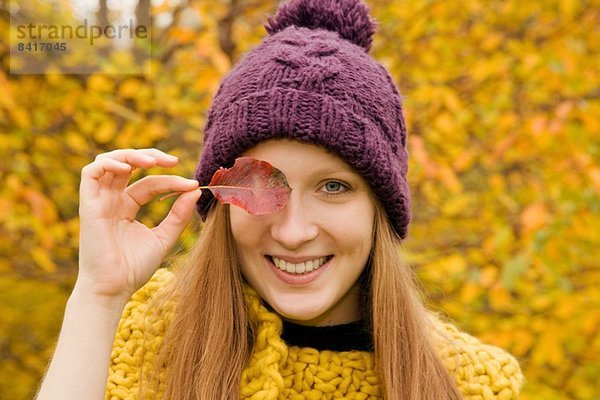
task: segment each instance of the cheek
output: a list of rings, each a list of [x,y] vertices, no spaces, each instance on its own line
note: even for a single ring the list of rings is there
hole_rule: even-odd
[[[372,241],[371,230],[365,230],[361,232],[363,234],[356,234],[348,241],[348,245],[351,249],[351,254],[353,259],[364,261],[368,256],[371,250],[373,244]]]
[[[354,225],[348,228],[350,232],[356,232],[354,239],[356,246],[356,257],[367,257],[371,250],[373,243],[373,234],[375,213],[370,204],[366,204],[362,209],[362,211],[354,215]]]
[[[324,231],[335,247],[339,255],[344,255],[350,259],[362,262],[367,259],[372,247],[373,223],[373,217],[369,212],[369,208],[364,208],[362,212],[358,212],[354,207],[353,209],[340,210],[340,212],[330,212],[327,218],[321,226]]]
[[[230,225],[235,246],[239,253],[240,252],[247,251],[251,249],[257,249],[260,241],[264,236],[265,229],[265,224],[260,222],[260,218],[255,217],[248,214],[244,211],[234,206],[230,206]]]
[[[374,220],[374,210],[371,209],[370,204],[365,204],[361,207],[354,207],[347,209],[335,214],[337,217],[329,219],[329,227],[337,232],[337,237],[344,238],[348,243],[352,242],[356,244],[369,244],[372,240]]]
[[[234,242],[239,251],[241,248],[246,247],[246,241],[252,236],[248,234],[248,230],[252,228],[252,226],[246,217],[236,209],[238,207],[230,207],[230,225]]]

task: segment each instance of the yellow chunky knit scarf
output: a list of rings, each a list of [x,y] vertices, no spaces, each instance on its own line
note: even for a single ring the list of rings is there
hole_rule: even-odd
[[[251,288],[245,287],[245,298],[252,316],[258,323],[257,337],[251,358],[241,377],[240,394],[241,399],[264,400],[295,399],[382,399],[372,353],[359,351],[337,352],[287,346],[280,337],[282,324],[279,317],[265,308],[257,294]],[[514,358],[499,348],[483,344],[472,336],[459,331],[451,324],[442,324],[441,329],[452,339],[453,345],[440,339],[438,343],[438,350],[447,367],[454,377],[461,392],[466,400],[508,400],[517,398],[523,378],[518,364]],[[137,399],[139,384],[139,367],[148,368],[151,364],[153,355],[160,346],[165,328],[164,320],[150,321],[146,318],[147,304],[150,297],[172,277],[172,273],[166,270],[159,270],[148,284],[134,294],[124,311],[114,342],[106,394],[106,400]],[[144,331],[150,325],[158,335],[144,341]]]

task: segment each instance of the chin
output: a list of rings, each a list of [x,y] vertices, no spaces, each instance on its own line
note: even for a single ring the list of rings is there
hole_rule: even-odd
[[[301,322],[308,322],[318,320],[321,316],[325,314],[327,310],[323,305],[310,305],[304,304],[297,306],[291,306],[284,304],[272,304],[273,309],[282,317],[286,319]]]

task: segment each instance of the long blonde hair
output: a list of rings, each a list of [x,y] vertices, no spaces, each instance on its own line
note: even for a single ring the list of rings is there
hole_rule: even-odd
[[[398,400],[432,400],[436,399],[453,400],[462,398],[453,379],[443,364],[434,347],[433,338],[429,335],[435,328],[432,324],[432,320],[419,295],[417,282],[412,270],[407,264],[400,253],[401,240],[389,223],[382,207],[376,202],[374,246],[373,244],[370,277],[369,304],[375,352],[375,360],[379,376],[383,386],[384,398]]]
[[[240,377],[250,357],[254,341],[254,329],[245,305],[242,290],[244,280],[241,274],[229,223],[229,207],[217,203],[208,216],[197,243],[187,256],[185,262],[177,269],[171,292],[177,303],[174,314],[148,376],[142,376],[140,398],[149,398],[148,394],[156,390],[160,377],[164,373],[164,398],[183,400],[221,400],[238,398]],[[461,397],[452,378],[437,355],[429,334],[430,329],[427,311],[418,296],[413,275],[399,253],[400,240],[391,227],[381,206],[376,202],[374,233],[374,244],[369,262],[360,280],[365,296],[365,313],[372,330],[376,365],[385,399],[394,400],[455,400]],[[164,296],[153,300],[152,310],[160,310],[168,298]]]

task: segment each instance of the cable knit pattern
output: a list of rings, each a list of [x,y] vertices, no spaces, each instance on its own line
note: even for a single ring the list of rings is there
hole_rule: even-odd
[[[125,307],[120,321],[113,345],[105,400],[114,400],[118,399],[127,400],[139,399],[138,392],[140,384],[139,379],[140,367],[147,371],[152,365],[153,357],[161,346],[166,328],[168,325],[174,310],[175,302],[169,302],[159,318],[148,318],[148,300],[173,278],[173,273],[164,269],[159,269],[148,283],[135,293]],[[164,390],[164,382],[161,382],[159,390]]]
[[[278,316],[267,310],[254,290],[247,286],[244,289],[252,320],[258,321],[258,334],[253,353],[241,379],[241,398],[263,400],[292,399],[296,400],[309,399],[330,399],[337,398],[356,399],[379,398],[381,395],[375,370],[372,354],[368,352],[352,351],[346,352],[320,351],[310,348],[288,347],[280,337],[282,324]]]
[[[255,291],[249,287],[245,287],[244,292],[251,316],[258,324],[256,343],[249,362],[241,377],[240,397],[244,399],[261,400],[300,399],[382,399],[372,353],[359,351],[337,352],[287,346],[280,337],[282,324],[279,317],[265,308]],[[440,333],[436,336],[436,346],[446,366],[453,376],[465,400],[504,400],[517,399],[523,378],[518,363],[511,355],[496,347],[484,344],[450,324],[437,322]],[[159,270],[148,284],[136,293],[126,307],[117,332],[113,349],[106,396],[107,400],[136,399],[139,386],[138,375],[140,365],[147,369],[162,341],[162,335],[173,311],[173,303],[160,313],[161,318],[157,320],[146,317],[148,299],[174,275],[168,270]],[[145,333],[149,328],[154,333],[144,342]]]

